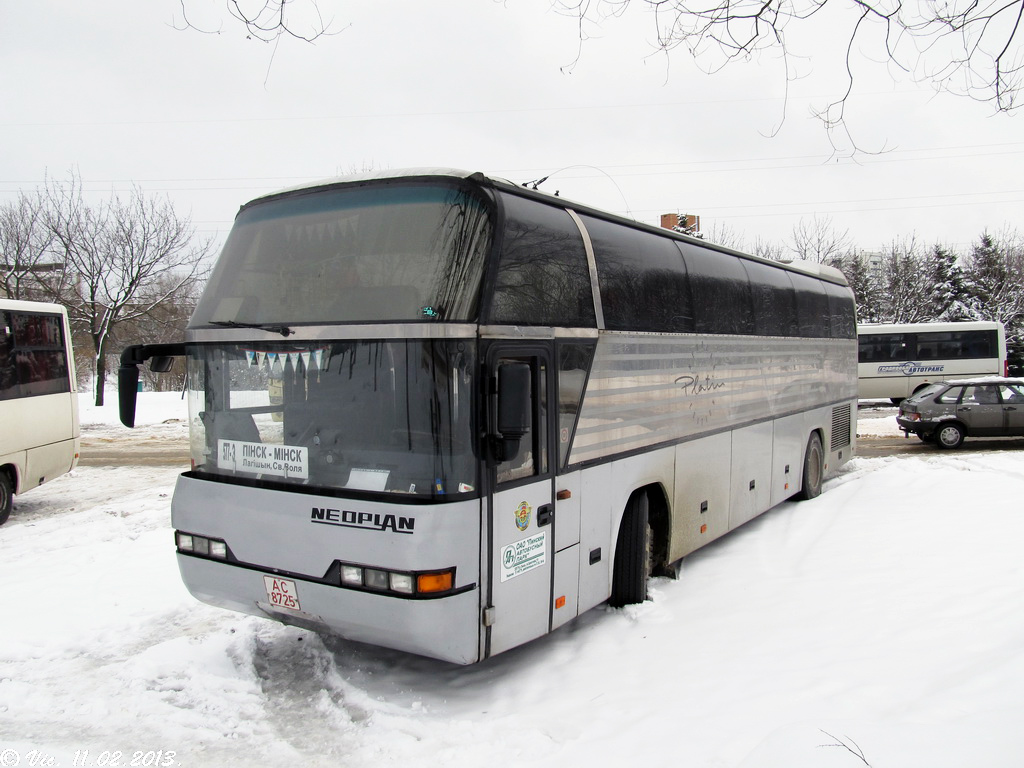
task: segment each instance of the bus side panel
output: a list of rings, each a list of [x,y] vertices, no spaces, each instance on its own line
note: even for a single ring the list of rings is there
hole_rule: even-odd
[[[894,375],[878,374],[879,365],[874,363],[860,363],[858,367],[859,371],[858,396],[861,399],[877,399],[906,398],[911,392],[913,383],[908,376],[902,374]]]
[[[465,663],[478,659],[481,628],[480,603],[480,499],[425,505],[394,504],[256,488],[183,476],[178,479],[172,504],[172,525],[176,530],[225,541],[236,565],[179,554],[182,576],[189,591],[206,602],[295,624],[309,624],[348,638]],[[411,599],[320,583],[337,562],[394,571],[427,571],[455,568],[455,595],[426,599]],[[262,576],[276,573],[295,581],[302,614],[266,610],[268,597]],[[449,646],[460,648],[453,659]]]
[[[730,490],[730,462],[733,442],[731,433],[722,433],[675,446],[675,493],[671,513],[671,534],[668,560],[672,563],[729,531]]]
[[[555,564],[552,618],[552,630],[578,615],[578,605],[581,558],[580,534],[582,506],[582,472],[577,471],[556,477],[555,524]],[[567,493],[569,497],[557,498]]]
[[[21,484],[16,492],[24,492],[71,470],[75,465],[79,447],[76,394],[61,393],[5,401],[2,433],[0,437],[0,455],[16,455]]]
[[[747,522],[768,509],[771,505],[772,460],[774,429],[772,422],[767,422],[732,431],[732,472],[729,511],[729,529],[733,529]]]
[[[773,466],[772,475],[773,479],[770,506],[775,506],[790,498],[801,489],[804,455],[809,437],[814,428],[816,414],[797,414],[776,420],[773,441]]]

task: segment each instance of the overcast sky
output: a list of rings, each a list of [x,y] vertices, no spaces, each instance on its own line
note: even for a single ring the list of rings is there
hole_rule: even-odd
[[[586,27],[582,46],[576,20],[552,10],[550,0],[319,0],[336,33],[311,44],[288,39],[275,46],[251,39],[223,11],[224,0],[182,0],[195,22],[220,34],[183,30],[180,0],[0,1],[1,201],[75,170],[88,190],[105,196],[138,185],[148,192],[168,195],[201,231],[222,240],[240,203],[277,188],[369,168],[456,167],[524,182],[550,175],[541,189],[654,224],[664,212],[699,214],[704,231],[724,226],[746,241],[790,241],[794,225],[818,215],[870,252],[908,235],[966,250],[984,229],[1017,228],[1024,195],[1024,117],[994,114],[990,105],[934,91],[863,56],[858,57],[856,91],[846,111],[858,145],[883,154],[836,155],[822,125],[808,115],[844,90],[836,52],[844,45],[838,12],[789,43],[807,58],[794,61],[788,99],[779,58],[765,55],[705,76],[683,49],[667,56],[653,52],[653,22],[637,3],[624,16]]]

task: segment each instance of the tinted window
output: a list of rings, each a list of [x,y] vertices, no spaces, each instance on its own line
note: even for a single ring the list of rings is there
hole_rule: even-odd
[[[548,425],[547,391],[547,367],[545,361],[530,357],[525,358],[509,358],[498,361],[498,367],[510,363],[527,363],[532,369],[533,388],[531,401],[530,422],[527,430],[520,441],[518,453],[513,459],[499,463],[496,469],[496,481],[500,483],[546,474],[548,470],[547,433]]]
[[[70,388],[62,316],[10,311],[0,313],[0,399],[8,399],[69,392]]]
[[[853,295],[849,289],[838,285],[822,281],[822,285],[828,297],[830,328],[830,337],[835,338],[851,339],[856,337],[856,311]]]
[[[907,334],[894,333],[876,334],[863,334],[859,338],[859,362],[865,363],[880,362],[903,361],[910,360],[912,351],[910,344],[911,340]]]
[[[800,335],[804,337],[823,338],[830,336],[831,326],[829,300],[824,287],[820,280],[798,273],[792,273],[791,278],[797,291],[797,309]]]
[[[750,334],[754,333],[754,321],[750,287],[741,259],[724,253],[697,247],[687,243],[680,243],[684,256],[690,281],[695,327],[697,333]]]
[[[491,237],[490,211],[487,203],[463,188],[441,184],[406,183],[319,190],[255,203],[240,212],[191,323],[307,323],[458,320],[475,320],[482,272]]]
[[[977,359],[998,357],[998,342],[996,330],[975,330],[973,331],[954,331],[917,333],[917,356],[921,359]]]
[[[795,336],[798,329],[795,299],[792,283],[788,271],[758,262],[744,261],[743,265],[749,276],[755,322],[758,335],[787,336]]]
[[[597,265],[605,322],[608,329],[674,332],[692,332],[694,328],[690,291],[685,264],[674,240],[585,216],[583,220],[592,241]]]
[[[589,270],[582,238],[579,229],[566,211],[534,201],[510,195],[502,195],[505,211],[505,222],[490,314],[490,323],[500,324],[592,327],[596,325]]]
[[[586,381],[593,358],[595,348],[593,344],[566,343],[560,346],[558,357],[559,364],[558,381],[558,424],[559,466],[565,465],[574,431]]]

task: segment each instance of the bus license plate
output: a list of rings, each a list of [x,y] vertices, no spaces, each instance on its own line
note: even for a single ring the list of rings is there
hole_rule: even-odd
[[[296,611],[301,611],[295,581],[269,576],[264,576],[264,580],[269,603],[275,607]]]

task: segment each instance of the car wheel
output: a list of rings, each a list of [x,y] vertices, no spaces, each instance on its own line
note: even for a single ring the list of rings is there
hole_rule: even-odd
[[[965,436],[965,431],[963,427],[956,423],[949,423],[939,428],[936,433],[936,441],[938,445],[944,448],[951,449],[957,448],[963,443]]]
[[[5,471],[0,469],[0,525],[2,525],[9,519],[13,504],[13,483],[9,474]]]

